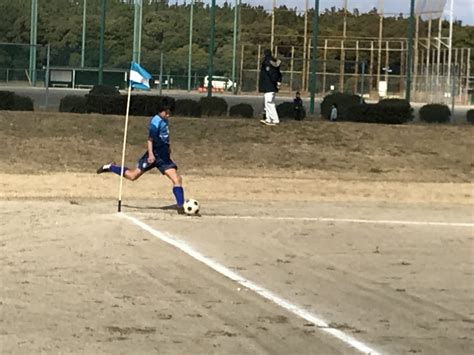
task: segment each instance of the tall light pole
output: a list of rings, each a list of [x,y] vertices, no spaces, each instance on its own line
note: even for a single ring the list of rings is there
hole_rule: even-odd
[[[452,51],[452,47],[453,27],[454,5],[454,0],[450,0],[449,21],[450,21],[449,26],[448,50],[448,60],[447,77],[447,81],[448,85],[451,85],[451,73]]]
[[[302,76],[302,89],[305,90],[307,89],[306,74],[307,73],[306,68],[308,67],[307,62],[307,39],[308,11],[308,0],[305,0],[304,26],[303,53]]]
[[[408,30],[408,47],[407,66],[406,89],[406,99],[409,103],[411,99],[411,85],[412,81],[413,59],[413,39],[414,29],[415,15],[414,17],[415,9],[415,0],[410,0],[410,14]]]
[[[83,12],[82,31],[82,36],[81,55],[81,68],[84,68],[85,64],[85,50],[86,30],[86,18],[87,0],[83,0]]]
[[[209,46],[208,69],[208,85],[207,89],[208,95],[206,96],[211,97],[212,95],[212,88],[213,66],[214,47],[215,35],[215,13],[216,1],[212,0],[210,11],[210,37]]]
[[[384,0],[379,0],[379,31],[378,42],[377,63],[377,67],[376,80],[377,90],[379,90],[380,82],[380,73],[382,66],[381,61],[382,47],[383,29],[384,7]]]
[[[310,113],[314,115],[315,101],[316,84],[317,78],[316,79],[317,63],[317,49],[319,18],[319,0],[315,0],[315,6],[313,18],[312,31],[312,41],[313,45],[311,59],[311,70],[310,93]]]
[[[189,33],[188,64],[188,92],[192,91],[191,90],[191,85],[192,65],[192,53],[193,33],[193,24],[194,0],[191,0],[190,7],[190,20]]]
[[[38,9],[38,5],[37,0],[31,0],[31,10],[30,33],[30,44],[29,67],[29,74],[32,87],[36,86],[36,64],[37,42],[37,29]]]
[[[106,0],[101,0],[101,6],[100,27],[100,31],[99,52],[99,67],[98,80],[98,84],[101,85],[103,84],[103,80],[104,58],[104,45],[105,29],[106,7]]]
[[[341,41],[340,65],[340,70],[339,87],[339,91],[342,92],[344,91],[344,84],[345,68],[344,63],[345,65],[345,47],[344,49],[346,36],[347,26],[347,0],[344,0],[344,7],[343,12],[344,10],[343,21],[343,38]]]
[[[271,41],[270,48],[273,54],[274,48],[274,40],[275,22],[275,14],[276,0],[272,0],[272,5],[271,30]]]
[[[235,0],[234,11],[234,16],[233,37],[233,49],[232,70],[232,79],[233,85],[234,85],[232,89],[234,94],[238,93],[237,92],[236,83],[236,71],[237,41],[237,33],[238,31],[237,26],[238,18],[239,6],[240,0]]]
[[[140,64],[141,56],[141,45],[142,23],[142,0],[135,0],[134,9],[134,25],[133,48],[133,61]]]

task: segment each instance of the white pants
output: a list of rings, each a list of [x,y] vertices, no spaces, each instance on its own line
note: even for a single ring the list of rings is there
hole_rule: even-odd
[[[275,101],[275,92],[266,92],[268,93],[264,93],[264,95],[266,119],[267,122],[278,123],[279,123],[279,117],[276,108]]]

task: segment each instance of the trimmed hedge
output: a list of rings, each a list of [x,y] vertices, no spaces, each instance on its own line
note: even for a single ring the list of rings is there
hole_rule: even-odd
[[[202,116],[227,116],[227,110],[228,106],[226,102],[223,98],[217,97],[204,97],[200,99],[199,103],[202,109]]]
[[[127,96],[123,95],[93,95],[89,94],[85,95],[86,101],[86,109],[87,113],[91,113],[110,114],[120,115],[125,114]]]
[[[450,120],[451,112],[448,106],[444,104],[427,104],[420,108],[419,113],[420,120],[424,122],[431,123],[448,123]]]
[[[364,102],[360,96],[351,94],[341,93],[333,93],[325,96],[320,106],[321,110],[321,115],[325,118],[329,120],[330,116],[331,108],[333,104],[337,104],[338,116],[337,120],[342,120],[346,119],[348,108],[352,106],[360,104]]]
[[[87,111],[86,103],[87,103],[86,97],[82,96],[74,95],[67,95],[61,99],[59,109],[60,112],[82,113],[86,113]]]
[[[121,95],[118,89],[113,86],[101,85],[95,85],[89,92],[90,95],[107,95],[105,96],[112,95]]]
[[[86,102],[86,112],[92,113],[124,115],[126,111],[127,95],[93,95],[89,94],[85,96]],[[131,95],[129,114],[137,116],[151,116],[157,114],[160,107],[165,100],[166,104],[170,106],[171,110],[174,110],[175,106],[175,102],[174,98],[165,96],[147,95]]]
[[[241,103],[231,107],[229,111],[229,116],[235,117],[252,118],[253,118],[254,112],[253,107],[249,104],[245,103]]]
[[[407,108],[406,105],[391,105],[376,103],[378,104],[361,104],[349,106],[347,116],[344,120],[348,121],[369,123],[390,124],[402,124],[407,122],[412,119],[412,111],[411,107]]]
[[[387,99],[383,99],[378,102],[379,105],[388,106],[392,106],[411,107],[410,103],[406,100],[404,99],[391,98]]]
[[[180,99],[182,100],[177,100],[175,104],[175,109],[173,113],[173,114],[177,116],[194,117],[201,117],[202,111],[201,107],[199,103],[199,102],[189,99]]]
[[[289,118],[293,119],[294,117],[294,106],[292,102],[283,102],[276,107],[279,118]]]
[[[18,95],[13,92],[7,91],[0,91],[0,110],[24,111],[34,111],[34,106],[33,101],[30,97]]]
[[[33,101],[30,97],[17,95],[14,95],[14,104],[12,110],[19,111],[34,111],[34,106]]]
[[[0,91],[0,110],[12,110],[14,106],[14,98],[15,94],[13,92],[7,91]]]
[[[175,102],[174,98],[166,96],[150,95],[132,95],[130,102],[130,110],[128,114],[138,116],[152,116],[158,113],[160,107],[164,104],[169,106],[173,112],[175,108]],[[126,95],[124,95],[126,103]],[[124,114],[126,107],[125,105]]]
[[[472,110],[468,110],[466,116],[468,124],[469,123],[474,124],[474,109],[470,109]]]

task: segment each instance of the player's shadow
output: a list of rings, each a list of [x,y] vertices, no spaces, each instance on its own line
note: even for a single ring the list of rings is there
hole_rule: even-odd
[[[177,206],[176,204],[163,206],[137,206],[124,204],[123,207],[126,207],[131,209],[142,210],[174,210],[174,212],[177,208]]]

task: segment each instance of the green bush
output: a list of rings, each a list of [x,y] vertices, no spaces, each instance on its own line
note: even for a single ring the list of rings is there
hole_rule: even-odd
[[[363,101],[361,97],[357,95],[342,93],[333,93],[325,96],[320,106],[321,110],[321,114],[324,118],[329,119],[332,105],[335,104],[337,105],[338,115],[338,120],[342,120],[346,119],[347,111],[349,107],[363,103]]]
[[[378,104],[364,104],[366,103],[354,105],[349,107],[345,119],[346,121],[370,123],[393,124],[402,124],[412,119],[412,109],[407,109],[406,105],[389,105],[377,103]]]
[[[229,111],[229,116],[236,117],[253,118],[254,112],[253,107],[249,104],[245,103],[241,103],[231,107]]]
[[[202,109],[202,116],[223,116],[227,115],[227,110],[228,106],[226,102],[223,98],[217,97],[204,97],[200,99],[199,103]]]
[[[19,111],[34,111],[34,106],[33,101],[30,97],[17,95],[14,95],[14,103],[12,109],[12,110]]]
[[[474,109],[472,109],[467,111],[467,116],[466,114],[467,122],[469,123],[474,124]]]
[[[86,102],[87,102],[85,97],[84,96],[72,95],[67,95],[61,99],[59,109],[60,112],[83,113],[87,112]]]
[[[194,117],[200,117],[202,113],[201,107],[199,103],[199,102],[189,99],[183,99],[179,100],[176,100],[175,105],[175,110],[174,108],[173,114],[177,116]]]
[[[90,113],[111,114],[120,115],[125,114],[126,106],[127,96],[123,95],[93,95],[89,94],[85,95],[86,101],[86,112]]]
[[[279,118],[294,118],[294,106],[292,102],[283,102],[276,107]]]
[[[15,94],[13,92],[7,91],[0,91],[0,110],[12,110],[14,105],[14,98]]]
[[[107,96],[112,95],[121,95],[118,89],[113,86],[101,85],[95,85],[89,92],[90,95],[103,95]]]
[[[202,112],[199,102],[189,99],[184,99],[180,100],[176,100],[175,107],[173,114],[177,116],[194,117],[201,117]]]
[[[123,115],[126,113],[127,95],[95,95],[89,94],[85,96],[86,102],[86,112],[91,112],[105,114]],[[170,106],[171,110],[174,110],[175,106],[175,101],[172,97],[152,95],[132,95],[130,101],[129,114],[136,116],[152,116],[157,114],[163,102]]]
[[[451,112],[448,106],[443,104],[427,104],[422,107],[419,111],[419,116],[421,121],[431,123],[448,123],[450,120]]]
[[[174,98],[166,96],[150,95],[132,95],[130,102],[130,110],[128,114],[138,116],[152,116],[158,113],[160,107],[164,104],[169,105],[172,111],[176,110],[175,109],[175,102]]]
[[[404,99],[391,98],[387,99],[383,99],[378,102],[379,105],[388,106],[396,106],[407,107],[411,108],[411,107],[410,103],[406,100]]]
[[[23,96],[17,95],[13,92],[7,91],[0,91],[0,110],[24,111],[33,111],[34,107],[33,100],[27,96]]]

